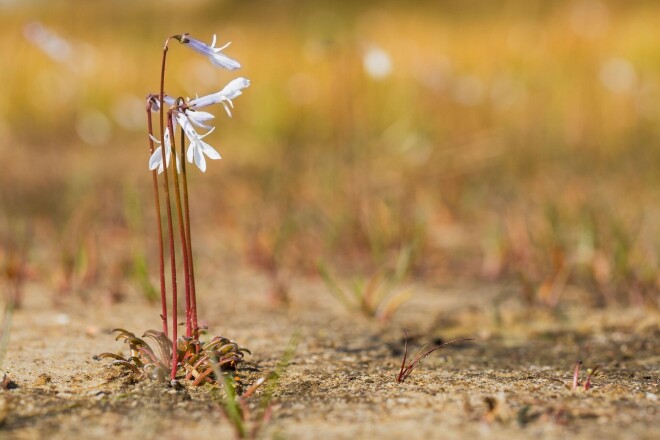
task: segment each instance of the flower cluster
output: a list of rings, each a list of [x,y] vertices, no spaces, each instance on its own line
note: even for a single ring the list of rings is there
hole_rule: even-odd
[[[241,95],[243,90],[250,85],[250,81],[242,76],[231,81],[221,90],[215,93],[193,99],[177,100],[169,96],[164,96],[163,102],[171,106],[171,125],[175,131],[177,126],[182,129],[189,142],[186,158],[190,163],[194,163],[203,173],[206,169],[206,158],[214,160],[221,159],[220,155],[213,147],[203,140],[207,136],[215,129],[207,124],[210,120],[214,119],[214,115],[200,109],[221,103],[228,115],[232,117],[233,99]],[[230,44],[230,42],[219,48],[215,48],[216,40],[215,34],[212,43],[208,45],[191,37],[187,34],[173,37],[191,49],[203,55],[207,56],[214,65],[230,70],[241,68],[241,64],[220,52]],[[151,156],[149,162],[149,169],[161,172],[169,165],[171,152],[171,134],[169,129],[164,133],[165,161],[165,166],[163,166],[163,146],[158,147]],[[152,109],[156,111],[160,110],[160,101],[156,98],[152,103]],[[203,134],[199,134],[195,126],[208,131]],[[181,167],[177,160],[177,170]]]
[[[169,36],[163,46],[159,94],[148,95],[146,107],[150,157],[149,162],[153,183],[159,251],[162,332],[149,331],[144,335],[158,342],[160,357],[141,339],[122,329],[118,337],[129,340],[133,356],[128,358],[106,353],[98,358],[110,357],[144,377],[146,373],[156,371],[163,380],[168,369],[170,382],[176,385],[178,376],[190,380],[194,376],[193,386],[208,381],[218,369],[234,369],[243,356],[243,350],[227,339],[217,336],[206,344],[199,340],[205,326],[199,324],[195,283],[193,242],[191,234],[189,195],[185,161],[195,164],[204,173],[207,159],[216,160],[222,158],[217,150],[207,143],[206,138],[216,129],[210,125],[215,116],[206,110],[214,104],[221,104],[231,118],[234,101],[251,83],[243,77],[230,81],[222,90],[205,96],[185,99],[166,95],[164,90],[168,45],[174,40],[205,56],[215,65],[230,70],[240,69],[240,64],[222,53],[226,46],[215,48],[216,38],[208,45],[185,34]],[[177,280],[179,274],[183,276],[185,291],[185,335],[179,336],[179,290]],[[171,309],[168,310],[165,264],[166,244],[171,276]],[[154,136],[153,113],[159,113],[160,135],[158,139]],[[173,155],[176,166],[170,178],[167,171]],[[178,253],[175,238],[175,225],[179,227],[180,246]],[[177,146],[175,134],[179,130],[181,145]],[[179,254],[184,267],[176,269]],[[160,175],[162,172],[162,186],[159,185]],[[211,357],[218,361],[209,364]],[[171,322],[171,332],[167,322]]]

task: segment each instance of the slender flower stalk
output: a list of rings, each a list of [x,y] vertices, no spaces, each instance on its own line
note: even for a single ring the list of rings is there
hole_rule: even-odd
[[[187,245],[189,273],[187,275],[190,281],[191,319],[192,317],[193,337],[194,339],[198,339],[199,335],[199,329],[197,311],[196,293],[194,271],[194,263],[192,251],[192,241],[190,227],[189,202],[188,195],[187,175],[186,170],[186,162],[184,156],[184,150],[183,146],[185,141],[185,136],[183,131],[181,131],[181,169],[183,196],[184,219],[185,227],[185,233],[187,240]]]
[[[186,238],[181,199],[177,168],[172,166],[173,185],[175,190],[175,203],[177,214],[179,231],[182,249],[182,256],[184,269],[185,299],[186,327],[186,337],[192,337],[192,324],[190,283],[188,253],[188,242]],[[167,120],[169,135],[172,142],[172,154],[177,158],[176,147],[174,140],[174,128],[172,116],[172,110],[169,110]]]
[[[166,204],[166,209],[168,229],[171,274],[172,284],[172,341],[173,345],[172,352],[171,380],[175,382],[178,363],[177,346],[177,288],[176,265],[171,207],[169,185],[167,172],[163,172],[163,176]],[[160,122],[161,147],[165,146],[164,102],[164,92],[165,70],[168,49],[168,45],[170,38],[168,38],[165,43],[163,51],[160,82],[159,103],[161,111],[159,112]],[[165,159],[165,167],[168,166]]]
[[[159,268],[160,282],[161,304],[162,309],[161,316],[163,328],[163,333],[168,336],[167,311],[166,290],[164,260],[164,253],[163,238],[161,216],[160,199],[158,189],[158,182],[157,171],[153,169],[152,175],[156,214],[159,255]],[[146,108],[149,139],[149,147],[152,155],[154,152],[152,114],[152,109],[154,97],[149,96]]]

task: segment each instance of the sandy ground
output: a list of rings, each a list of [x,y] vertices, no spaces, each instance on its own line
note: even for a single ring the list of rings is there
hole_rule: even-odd
[[[199,299],[211,332],[222,334],[253,350],[238,370],[239,379],[245,386],[274,369],[294,331],[300,333],[297,349],[277,388],[272,419],[260,432],[260,438],[313,439],[362,438],[421,439],[434,438],[660,438],[660,316],[653,310],[589,310],[567,305],[560,314],[525,308],[502,286],[414,286],[414,296],[386,326],[345,310],[320,282],[300,281],[293,284],[292,303],[288,308],[274,308],[265,301],[267,285],[255,274],[235,270],[225,281],[199,286],[200,292],[212,292]],[[135,383],[130,374],[91,357],[106,350],[128,355],[127,345],[115,341],[109,330],[120,326],[139,333],[158,326],[158,308],[133,295],[112,307],[72,300],[67,307],[52,307],[52,296],[30,286],[24,308],[14,313],[11,340],[2,367],[19,387],[0,391],[0,438],[148,438],[170,439],[231,437],[233,431],[206,387],[176,390],[150,381]],[[403,384],[394,381],[403,355],[403,328],[410,333],[413,353],[422,345],[458,337],[477,338],[472,342],[448,347],[431,355]],[[583,359],[585,367],[601,366],[590,390],[569,390],[575,360]]]

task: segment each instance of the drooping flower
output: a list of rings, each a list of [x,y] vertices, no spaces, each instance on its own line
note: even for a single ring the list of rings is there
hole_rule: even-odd
[[[208,112],[194,110],[187,108],[184,110],[176,110],[172,118],[172,126],[175,133],[176,133],[177,126],[181,126],[190,142],[189,148],[187,153],[188,161],[193,162],[204,172],[206,168],[204,154],[211,159],[221,159],[220,155],[212,146],[201,140],[215,129],[204,122],[214,119],[214,115]],[[159,146],[150,157],[149,166],[150,171],[158,168],[159,174],[163,172],[163,147]],[[166,130],[164,135],[165,145],[165,149],[166,167],[169,167],[171,152],[172,152],[170,130]],[[208,130],[204,135],[199,135],[194,128],[192,124]],[[180,167],[179,158],[176,157],[177,172],[180,172]],[[151,140],[160,145],[161,142],[150,134]],[[172,98],[171,103],[176,103]],[[168,101],[167,96],[165,101]]]
[[[230,117],[231,117],[231,108],[233,108],[233,99],[243,94],[243,89],[244,89],[250,86],[250,81],[244,77],[239,77],[228,83],[221,91],[205,96],[190,100],[188,104],[194,108],[198,108],[220,103],[222,104]]]
[[[149,170],[154,170],[158,167],[158,173],[160,174],[164,171],[163,162],[163,149],[160,145],[154,152],[151,156],[149,162]],[[166,130],[164,135],[165,149],[165,157],[166,167],[169,167],[170,160],[172,151],[171,144],[170,134],[169,130]],[[176,159],[177,172],[180,172],[180,165],[178,157]],[[155,143],[160,144],[161,142],[157,139],[151,135],[149,136]]]
[[[240,63],[220,52],[231,44],[230,42],[219,48],[215,48],[216,40],[216,35],[214,34],[211,45],[208,45],[198,40],[191,37],[187,34],[184,34],[176,38],[183,44],[186,45],[193,50],[208,57],[211,62],[215,65],[230,70],[235,70],[241,67]]]
[[[220,154],[210,145],[202,140],[215,130],[213,128],[203,135],[199,135],[189,121],[187,114],[181,113],[177,113],[177,121],[183,130],[190,143],[187,152],[187,158],[188,162],[193,163],[204,173],[206,169],[206,160],[204,156],[206,156],[210,159],[215,160],[221,159]]]

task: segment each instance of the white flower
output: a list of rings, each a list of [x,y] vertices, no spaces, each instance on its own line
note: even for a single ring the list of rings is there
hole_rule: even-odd
[[[196,108],[203,107],[219,103],[221,102],[230,117],[231,117],[231,112],[230,107],[233,108],[233,104],[232,100],[243,94],[242,90],[250,86],[250,82],[247,78],[239,77],[230,82],[219,92],[194,99],[189,101],[189,106]]]
[[[202,111],[197,111],[188,109],[185,110],[185,114],[190,121],[194,124],[200,127],[209,130],[213,128],[204,123],[208,121],[214,119],[214,115],[208,112]]]
[[[214,130],[214,128],[204,124],[215,117],[211,113],[186,109],[184,112],[178,111],[172,119],[172,125],[175,134],[177,125],[181,126],[190,142],[189,148],[187,153],[188,161],[193,162],[204,172],[206,168],[204,153],[211,159],[221,159],[220,155],[215,149],[205,142],[201,140]],[[149,164],[150,171],[158,168],[159,174],[163,172],[163,151],[162,146],[159,146],[150,157]],[[172,148],[171,143],[170,131],[166,130],[164,138],[165,142],[165,147],[166,167],[169,167]],[[191,123],[209,130],[206,134],[200,136],[195,130]],[[177,172],[181,171],[178,157],[176,157]],[[150,138],[157,144],[162,143],[150,134]]]
[[[214,130],[213,128],[205,134],[200,136],[195,130],[193,126],[189,121],[187,115],[182,113],[177,113],[177,121],[184,131],[190,142],[187,152],[187,158],[188,162],[193,163],[204,173],[206,169],[206,161],[204,155],[213,160],[221,159],[220,154],[211,146],[202,140]]]
[[[162,146],[159,146],[154,152],[151,156],[149,162],[149,169],[153,171],[154,169],[158,168],[158,173],[160,174],[164,171],[163,164],[163,159]],[[170,161],[172,148],[171,147],[170,133],[167,129],[164,136],[165,146],[165,158],[166,165],[168,168]],[[180,172],[180,166],[179,159],[177,156],[176,160],[177,172]],[[161,142],[157,139],[151,135],[149,136],[155,143],[160,144]]]
[[[153,171],[154,169],[158,168],[159,174],[163,172],[163,157],[162,146],[159,146],[154,152],[151,156],[149,160],[149,169]],[[167,166],[169,166],[171,154],[171,144],[168,130],[165,134],[165,150],[166,160]],[[157,139],[150,135],[151,139],[158,144],[162,143]]]
[[[216,35],[214,34],[212,42],[210,46],[202,42],[191,37],[187,34],[183,34],[178,39],[181,43],[186,45],[197,52],[208,57],[211,62],[215,65],[230,70],[234,70],[241,67],[240,63],[224,55],[224,54],[220,52],[231,44],[230,42],[219,48],[215,48],[216,40]]]

